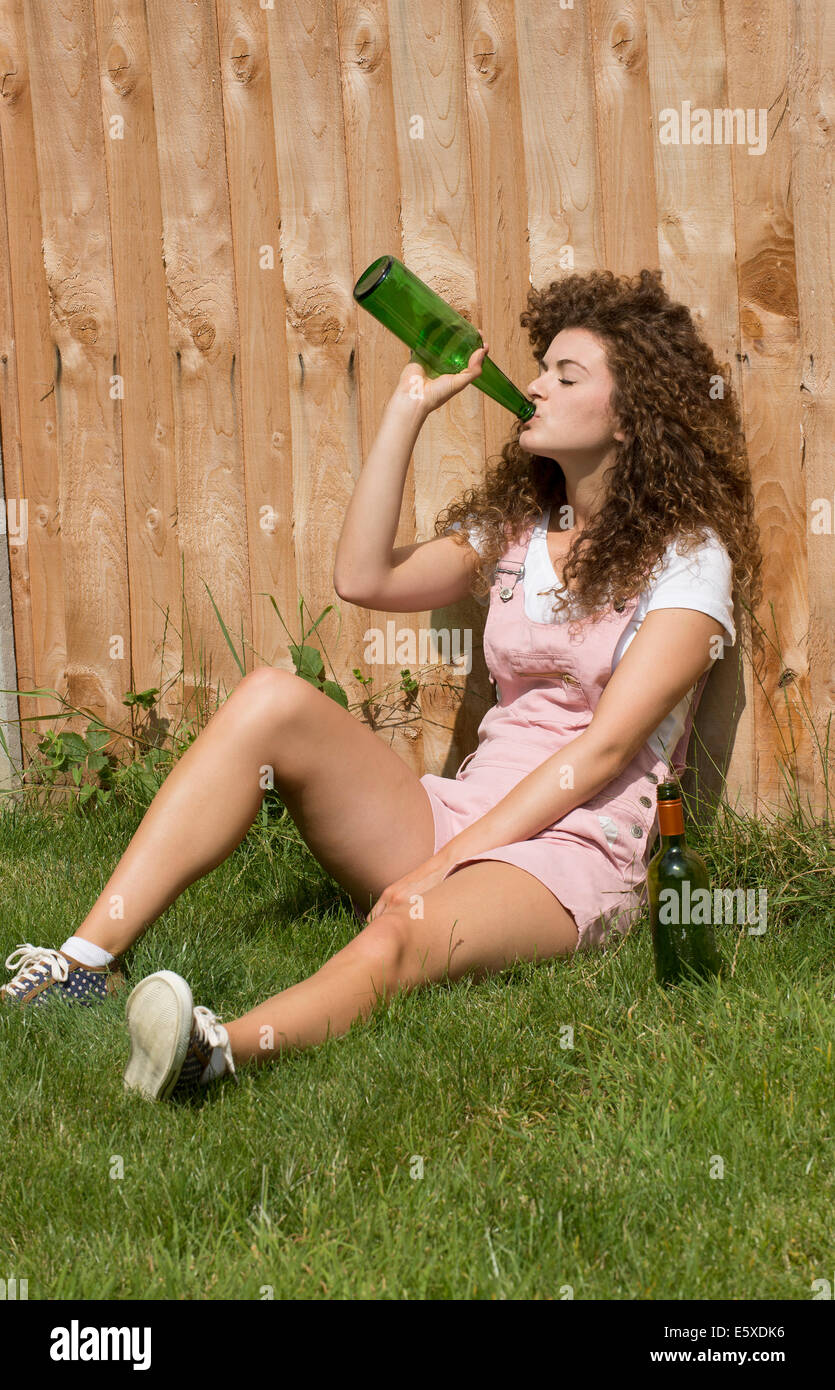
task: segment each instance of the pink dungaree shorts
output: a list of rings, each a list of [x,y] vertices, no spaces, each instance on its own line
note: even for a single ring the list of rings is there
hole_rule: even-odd
[[[597,623],[589,623],[570,641],[567,622],[537,623],[524,613],[523,565],[533,526],[506,549],[494,575],[483,642],[486,665],[496,689],[496,703],[480,722],[477,748],[464,759],[454,778],[427,773],[419,779],[429,797],[435,825],[434,854],[455,835],[485,814],[533,769],[588,728],[602,692],[610,678],[615,648],[637,605],[637,597],[608,609]],[[640,916],[646,901],[646,870],[657,817],[655,787],[668,776],[668,765],[645,743],[624,771],[595,796],[528,839],[485,851],[452,865],[443,878],[472,862],[496,860],[519,866],[541,881],[573,915],[579,934],[577,951],[604,946],[613,932],[623,936]],[[709,669],[696,684],[684,730],[670,761],[678,773],[683,769],[692,722]]]

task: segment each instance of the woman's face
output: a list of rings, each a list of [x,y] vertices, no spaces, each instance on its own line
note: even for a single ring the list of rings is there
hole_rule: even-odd
[[[521,447],[537,455],[552,458],[559,462],[574,457],[580,459],[606,455],[614,441],[624,438],[608,405],[615,382],[606,363],[604,347],[590,331],[579,327],[562,329],[553,339],[540,365],[540,374],[529,384],[528,391],[536,406],[536,413],[519,433],[518,440]]]

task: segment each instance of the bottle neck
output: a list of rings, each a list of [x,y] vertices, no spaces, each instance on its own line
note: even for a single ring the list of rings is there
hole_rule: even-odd
[[[658,812],[659,834],[662,849],[682,847],[686,845],[682,805],[680,798],[673,800],[663,800],[659,799],[657,808]]]

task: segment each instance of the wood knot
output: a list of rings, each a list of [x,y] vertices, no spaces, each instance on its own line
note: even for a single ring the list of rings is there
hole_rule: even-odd
[[[639,41],[635,26],[629,18],[621,17],[615,23],[612,29],[610,46],[615,55],[617,61],[629,71],[642,71],[644,64],[644,47]]]
[[[740,291],[749,306],[762,306],[767,312],[794,320],[798,318],[797,284],[794,269],[793,258],[781,254],[776,246],[763,249],[740,267]],[[749,336],[762,336],[762,328],[759,333]]]
[[[77,341],[86,345],[93,345],[97,340],[99,328],[96,318],[88,313],[78,312],[70,316],[68,326],[71,334]]]
[[[490,86],[495,80],[499,71],[495,41],[491,35],[481,32],[474,37],[472,48],[472,60],[475,71],[479,77],[484,77]]]
[[[0,98],[10,106],[14,105],[21,94],[23,87],[22,76],[15,61],[4,45],[0,45]]]
[[[374,72],[380,63],[383,50],[376,36],[369,28],[367,24],[361,24],[358,28],[354,45],[356,56],[356,66],[360,68],[367,74]]]
[[[796,674],[792,669],[787,669],[781,673],[777,683],[779,688],[783,688],[796,680]]]
[[[201,351],[206,352],[210,349],[215,339],[216,333],[214,325],[206,318],[201,318],[194,322],[190,328],[191,335],[195,344]]]
[[[93,715],[108,722],[108,700],[101,677],[94,671],[75,666],[66,668],[65,676],[67,687],[67,700],[77,708],[89,709]]]
[[[146,513],[145,523],[148,530],[154,532],[159,530],[161,519],[161,514],[158,508],[150,507]]]
[[[242,35],[237,35],[232,41],[229,57],[229,63],[234,79],[244,85],[251,83],[256,73],[257,65],[251,41]]]
[[[746,338],[757,341],[762,340],[764,332],[762,322],[756,313],[749,305],[743,307],[740,317],[740,327],[743,334]]]
[[[136,78],[132,71],[129,57],[119,43],[113,43],[108,51],[106,61],[107,72],[113,87],[122,96],[126,96],[135,88]]]

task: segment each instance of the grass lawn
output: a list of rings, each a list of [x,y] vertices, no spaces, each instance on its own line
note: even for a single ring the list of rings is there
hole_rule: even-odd
[[[768,889],[768,928],[762,937],[732,925],[719,932],[732,977],[665,993],[654,982],[648,920],[610,952],[516,967],[477,985],[467,980],[400,995],[346,1035],[215,1087],[186,1104],[151,1104],[121,1088],[128,1047],[123,994],[96,1009],[0,1010],[2,1177],[0,1181],[0,1277],[28,1279],[29,1299],[279,1299],[811,1299],[813,1280],[833,1277],[833,858],[826,832],[785,822],[776,828],[734,817],[691,839],[710,865],[713,885]],[[125,957],[131,983],[161,967],[188,978],[196,1000],[228,1019],[313,972],[358,929],[346,896],[319,866],[288,819],[270,813],[226,862],[183,894]],[[57,947],[86,916],[143,814],[112,804],[81,815],[8,807],[0,813],[0,949],[3,959],[21,942]]]

